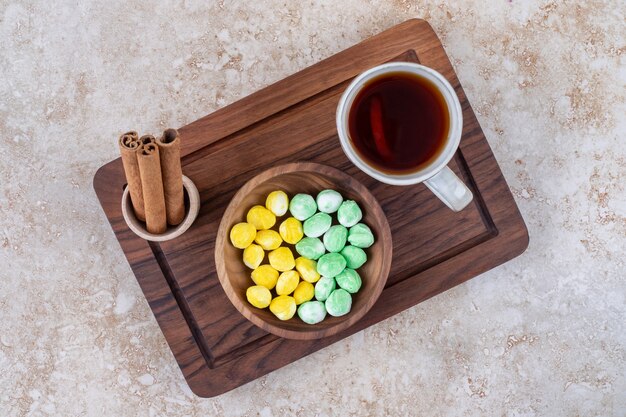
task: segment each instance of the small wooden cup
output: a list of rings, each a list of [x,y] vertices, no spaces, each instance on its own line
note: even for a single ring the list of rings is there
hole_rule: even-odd
[[[271,333],[284,338],[303,340],[316,339],[333,335],[349,327],[363,317],[376,301],[381,293],[387,280],[392,256],[392,242],[390,229],[385,214],[375,198],[366,187],[352,177],[334,168],[319,164],[299,162],[271,168],[248,181],[235,195],[225,211],[217,233],[215,249],[215,259],[218,276],[226,294],[238,311],[254,324]],[[242,263],[242,250],[233,247],[229,239],[230,230],[234,224],[245,221],[247,211],[254,205],[264,205],[266,197],[272,191],[283,190],[291,197],[298,193],[308,193],[314,196],[323,189],[335,189],[347,199],[355,200],[361,207],[364,214],[363,222],[371,228],[376,240],[371,247],[365,250],[369,258],[364,266],[358,270],[363,282],[360,291],[354,295],[351,312],[341,317],[326,316],[325,320],[315,325],[306,324],[296,316],[288,321],[281,321],[267,309],[258,309],[249,304],[245,294],[248,287],[254,284],[250,277],[251,271]],[[279,219],[273,229],[278,230],[279,223],[288,217],[288,213]],[[299,256],[291,245],[295,257]],[[267,263],[267,255],[263,263]]]
[[[187,177],[183,175],[183,184],[185,195],[186,214],[182,222],[178,225],[174,227],[169,227],[164,234],[157,234],[149,233],[146,229],[145,223],[139,220],[135,215],[130,198],[128,186],[123,193],[121,206],[124,219],[131,230],[140,237],[149,241],[161,242],[173,239],[183,234],[194,222],[199,212],[200,204],[200,198],[198,190],[194,183]]]

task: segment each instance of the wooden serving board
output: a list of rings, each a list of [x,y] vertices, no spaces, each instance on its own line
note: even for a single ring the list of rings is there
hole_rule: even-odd
[[[122,217],[120,202],[125,181],[120,158],[98,169],[94,180],[94,188],[124,252],[190,387],[198,396],[211,397],[235,388],[370,326],[509,260],[522,253],[528,245],[528,234],[523,220],[469,103],[440,42],[429,24],[421,20],[410,20],[179,129],[182,138],[183,171],[198,187],[201,198],[200,214],[193,226],[178,239],[158,244],[140,239],[129,230]],[[249,179],[272,166],[295,161],[311,161],[335,167],[353,176],[371,190],[386,214],[392,231],[393,255],[388,282],[379,300],[359,322],[336,336],[311,341],[292,341],[269,334],[249,322],[231,305],[220,284],[215,270],[214,249],[217,227],[228,203],[238,189]],[[407,187],[395,187],[380,183],[359,171],[345,156],[340,147],[335,126],[335,110],[340,96],[352,78],[370,67],[392,60],[418,62],[440,71],[455,88],[463,108],[464,126],[460,148],[450,166],[474,192],[474,201],[460,213],[452,212],[421,184]]]

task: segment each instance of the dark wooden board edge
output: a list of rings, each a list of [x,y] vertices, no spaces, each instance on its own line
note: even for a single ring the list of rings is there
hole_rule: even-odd
[[[497,230],[497,235],[451,259],[436,265],[419,274],[420,280],[429,289],[421,299],[412,299],[406,295],[414,282],[403,281],[385,290],[375,308],[354,326],[338,335],[318,341],[303,356],[374,324],[439,293],[520,255],[528,245],[528,233],[523,220],[487,143],[485,140],[478,152],[487,153],[475,161],[472,156],[465,155],[466,164],[473,173],[477,170],[498,174],[489,181],[497,186],[489,194],[506,194],[509,204],[489,210]],[[283,355],[277,354],[275,343],[269,343],[257,349],[274,353],[271,359],[258,364],[255,375],[242,378],[241,371],[245,365],[245,357],[230,362],[219,368],[211,369],[190,331],[175,295],[148,243],[125,232],[121,216],[110,216],[106,213],[127,258],[192,391],[203,397],[216,396],[292,362]],[[413,31],[430,31],[429,37],[437,37],[428,23],[420,20],[410,20],[401,24],[239,101],[191,124],[221,126],[212,132],[211,137],[192,137],[184,143],[182,154],[186,155],[237,130],[243,124],[240,119],[235,126],[226,122],[229,113],[243,111],[247,118],[246,122],[252,123],[277,111],[276,106],[258,104],[266,90],[280,87],[284,89],[295,84],[296,77],[304,77],[315,72],[329,72],[328,60],[335,60],[337,56],[352,53],[358,48],[366,48],[374,42],[385,40],[391,41],[402,31],[409,37]],[[103,208],[119,205],[121,190],[117,193],[110,188],[112,183],[120,184],[121,162],[117,159],[100,168],[94,177],[94,188]],[[293,103],[306,99],[306,95],[316,92],[300,89],[286,94]],[[467,100],[451,67],[446,75],[455,79],[461,100]],[[350,78],[350,67],[333,68],[346,74],[346,79]],[[490,209],[488,196],[483,195],[485,205]],[[366,65],[375,65],[382,59],[379,57]],[[489,257],[480,256],[486,251],[493,255]],[[476,188],[481,189],[484,185],[477,181]],[[389,59],[399,51],[391,50]],[[420,41],[414,35],[410,42]],[[440,276],[447,276],[444,280],[435,280]],[[260,111],[249,111],[253,106]],[[507,246],[507,251],[502,252],[503,245]]]

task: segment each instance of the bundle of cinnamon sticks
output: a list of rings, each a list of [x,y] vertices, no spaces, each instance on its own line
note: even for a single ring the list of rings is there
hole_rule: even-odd
[[[138,136],[137,132],[131,131],[122,134],[119,139],[119,146],[133,209],[136,216],[140,221],[145,221],[147,232],[160,235],[166,231],[168,225],[175,226],[181,223],[185,216],[184,197],[180,156],[180,138],[176,129],[166,129],[161,137],[157,138],[151,135]]]

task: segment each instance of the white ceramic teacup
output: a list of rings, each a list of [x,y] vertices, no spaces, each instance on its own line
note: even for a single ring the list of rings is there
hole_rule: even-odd
[[[462,112],[459,100],[453,88],[441,74],[434,70],[419,64],[402,62],[392,62],[372,68],[357,76],[348,87],[342,96],[337,107],[336,118],[338,133],[341,145],[348,158],[363,171],[372,177],[384,183],[395,185],[409,185],[423,182],[430,190],[450,208],[455,211],[460,211],[472,201],[472,193],[447,165],[453,156],[460,143],[463,124]],[[349,133],[348,122],[350,110],[356,97],[363,87],[372,79],[388,73],[407,73],[422,77],[434,84],[442,95],[448,108],[450,124],[447,137],[440,153],[424,167],[406,174],[391,174],[378,170],[361,157],[354,147]]]

